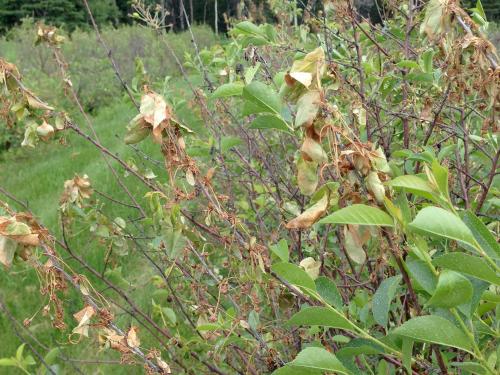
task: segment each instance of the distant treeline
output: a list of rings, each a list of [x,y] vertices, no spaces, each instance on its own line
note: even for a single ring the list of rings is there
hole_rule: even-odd
[[[165,26],[177,31],[185,29],[187,25],[182,10],[183,4],[191,23],[207,24],[214,28],[217,19],[217,29],[224,32],[227,27],[226,19],[231,18],[250,17],[256,21],[272,21],[273,15],[269,7],[279,2],[279,0],[142,0],[143,4],[155,7],[165,15]],[[89,23],[83,0],[0,0],[0,32],[4,33],[15,25],[20,23],[23,18],[30,17],[36,20],[44,20],[49,24],[64,27],[68,32],[78,28],[87,28]],[[133,0],[87,0],[99,25],[107,24],[117,26],[121,24],[129,24],[133,22],[131,15]],[[363,15],[371,17],[374,22],[379,21],[378,12],[383,6],[383,0],[354,0],[355,4]],[[482,5],[489,20],[494,21],[500,20],[500,7],[499,0],[482,0]],[[308,8],[314,11],[321,8],[323,1],[317,0],[296,0],[297,8]],[[464,8],[474,7],[477,0],[465,0],[461,2]],[[287,4],[294,0],[281,0]]]
[[[188,17],[193,23],[214,25],[217,10],[218,30],[225,30],[225,17],[236,17],[248,15],[249,12],[258,13],[265,13],[270,16],[266,0],[143,0],[142,3],[157,9],[165,15],[165,25],[176,30],[182,30],[186,28],[185,18],[182,12],[183,3]],[[0,0],[0,31],[3,32],[20,23],[23,18],[30,17],[36,20],[43,20],[50,25],[63,26],[67,31],[88,27],[89,21],[83,0]],[[132,0],[87,0],[98,24],[110,24],[116,26],[123,24],[129,24],[133,22],[131,15],[133,11]]]

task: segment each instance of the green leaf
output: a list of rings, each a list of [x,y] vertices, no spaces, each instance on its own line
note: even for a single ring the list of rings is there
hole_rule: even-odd
[[[51,365],[54,363],[61,352],[61,349],[58,347],[52,349],[45,355],[44,360],[47,364]],[[42,373],[45,373],[44,370],[46,371],[46,369],[43,365],[42,369]]]
[[[429,305],[446,308],[451,308],[468,302],[471,298],[473,293],[473,289],[472,285],[468,279],[459,273],[457,272],[445,269],[440,273],[435,291],[428,303]]]
[[[443,255],[433,261],[434,265],[469,275],[496,285],[500,285],[500,278],[484,259],[464,253],[455,252]]]
[[[22,362],[23,357],[23,353],[25,345],[24,343],[17,348],[16,353],[16,358],[18,362]]]
[[[472,233],[474,237],[480,246],[490,257],[495,258],[500,258],[500,246],[495,238],[490,231],[478,217],[469,211],[465,211],[462,219]]]
[[[390,186],[394,188],[404,188],[408,192],[425,198],[431,200],[435,200],[434,190],[430,184],[425,180],[415,175],[403,175],[395,178],[387,183]]]
[[[470,372],[471,374],[480,375],[484,375],[488,374],[488,370],[480,364],[475,362],[451,362],[450,365],[457,368]]]
[[[290,129],[285,121],[280,117],[273,114],[261,114],[256,117],[250,124],[250,129],[274,129],[290,133]]]
[[[400,68],[409,68],[409,69],[413,68],[417,69],[420,67],[416,61],[412,60],[401,60],[403,61],[399,61],[396,65]]]
[[[401,280],[401,275],[397,275],[386,279],[382,282],[377,290],[374,295],[372,303],[372,309],[375,322],[384,327],[386,327],[388,323],[388,317],[390,309],[391,302],[394,298],[399,284]]]
[[[340,313],[337,310],[325,307],[306,307],[301,310],[292,316],[290,320],[287,323],[288,326],[295,325],[316,326],[315,325],[319,326],[343,329],[354,331],[354,325]]]
[[[404,338],[403,341],[402,345],[403,361],[403,365],[406,370],[408,374],[412,374],[411,362],[412,356],[413,346],[414,342],[413,339],[408,338]]]
[[[256,25],[253,23],[249,21],[242,21],[235,25],[235,29],[241,32],[246,34],[251,35],[262,37],[266,37],[265,33]]]
[[[223,154],[228,152],[230,149],[243,143],[241,139],[237,137],[232,137],[228,136],[226,137],[222,137],[221,142],[221,151]]]
[[[288,282],[292,284],[303,288],[306,290],[310,290],[315,291],[316,287],[314,282],[312,278],[308,275],[306,271],[302,269],[302,268],[290,263],[281,262],[276,264],[272,265],[271,270],[279,276],[284,279]]]
[[[434,159],[431,165],[432,168],[432,172],[437,183],[437,185],[442,195],[448,199],[449,199],[448,178],[448,169],[440,165],[438,161]]]
[[[254,81],[243,88],[243,97],[263,110],[260,112],[269,112],[277,114],[281,113],[282,104],[279,95],[270,86],[258,81]]]
[[[302,350],[293,361],[287,364],[286,367],[291,367],[298,368],[302,370],[309,370],[326,371],[330,373],[343,374],[349,374],[349,372],[336,357],[336,356],[323,348],[315,347],[309,347]]]
[[[393,219],[386,213],[378,208],[361,204],[355,204],[341,209],[326,217],[318,222],[322,224],[350,224],[367,225],[386,226],[393,227]]]
[[[0,367],[3,366],[17,366],[17,361],[13,358],[0,358]]]
[[[211,99],[229,97],[234,96],[238,96],[242,95],[244,86],[245,85],[241,82],[234,82],[230,83],[227,83],[220,86],[211,94]]]
[[[284,262],[288,262],[289,260],[289,253],[288,244],[286,240],[282,239],[275,245],[270,246],[270,250],[275,254]]]
[[[318,293],[327,303],[336,308],[341,309],[343,305],[343,301],[341,296],[335,283],[330,279],[324,276],[320,276],[315,280],[316,286]]]
[[[419,260],[410,261],[406,262],[407,267],[410,275],[417,283],[417,285],[428,293],[432,295],[434,291],[437,284],[437,278],[430,268],[428,264],[422,260],[418,259]]]
[[[415,219],[408,225],[413,229],[426,234],[442,237],[466,243],[474,247],[475,247],[475,239],[468,227],[463,222],[459,217],[448,211],[439,207],[429,206],[420,210]]]
[[[448,320],[442,317],[434,315],[429,315],[412,318],[399,327],[392,331],[392,333],[400,336],[412,338],[417,341],[432,343],[456,348],[471,352],[472,348],[467,336],[458,328]]]
[[[431,49],[428,50],[421,54],[421,56],[423,64],[422,70],[426,73],[432,73],[433,71],[433,61],[434,51]]]

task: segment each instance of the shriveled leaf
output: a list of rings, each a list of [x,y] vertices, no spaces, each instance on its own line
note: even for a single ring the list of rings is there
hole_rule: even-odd
[[[302,156],[297,160],[297,180],[299,188],[302,194],[307,195],[312,195],[315,191],[317,187],[318,183],[318,178],[317,171],[318,165],[316,162],[304,160]]]
[[[321,164],[327,161],[327,154],[323,149],[320,143],[313,139],[306,136],[302,145],[301,150],[302,154],[305,159],[309,161],[313,161]]]
[[[320,217],[324,215],[328,207],[329,198],[329,194],[325,193],[321,199],[298,216],[286,224],[287,229],[304,229],[308,228],[321,218]]]
[[[316,261],[315,259],[311,257],[307,257],[302,260],[299,264],[299,266],[303,268],[310,277],[314,280],[318,278],[320,271],[321,266],[321,262],[320,261]]]
[[[366,186],[369,192],[375,197],[376,201],[380,204],[384,203],[385,193],[385,188],[380,179],[377,172],[375,171],[371,171],[368,175],[365,180]]]
[[[88,337],[89,328],[90,324],[90,320],[95,313],[94,307],[87,305],[81,310],[73,315],[78,322],[78,326],[73,329],[73,333],[75,333],[83,336]]]
[[[12,265],[12,261],[14,257],[16,249],[17,249],[17,243],[13,240],[4,236],[0,236],[0,261],[4,266],[9,267]]]
[[[317,115],[321,104],[321,95],[319,90],[313,90],[305,93],[298,99],[297,104],[297,111],[295,121],[295,127],[310,126],[313,122]]]
[[[347,225],[343,228],[345,241],[344,240],[345,249],[349,258],[358,264],[364,264],[366,260],[366,254],[363,248],[363,242],[358,231],[360,227],[357,225]]]
[[[138,336],[138,328],[134,326],[131,326],[127,332],[126,337],[127,345],[132,348],[136,348],[140,346],[140,340]]]

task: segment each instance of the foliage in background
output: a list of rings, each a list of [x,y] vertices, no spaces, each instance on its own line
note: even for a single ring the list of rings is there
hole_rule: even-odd
[[[120,83],[116,80],[113,68],[105,58],[105,53],[93,34],[88,31],[75,30],[71,35],[65,35],[66,41],[62,49],[68,61],[72,83],[82,100],[82,104],[86,110],[94,113],[118,100],[122,100],[123,94]],[[0,38],[0,48],[3,57],[10,61],[20,61],[17,65],[27,85],[55,106],[68,106],[69,102],[64,96],[59,70],[50,52],[42,45],[34,45],[35,39],[33,35],[34,23],[27,18],[21,26],[10,31],[8,37]],[[118,29],[106,28],[102,30],[102,34],[113,51],[113,55],[125,81],[131,85],[136,74],[137,64],[142,64],[145,74],[155,77],[175,76],[179,74],[176,64],[170,57],[169,52],[163,48],[159,36],[152,30],[136,25],[134,26],[124,26]],[[193,51],[190,41],[190,34],[186,32],[166,36],[173,50],[180,56]],[[0,128],[0,150],[20,145],[22,138],[18,128],[9,127]],[[215,43],[216,39],[209,27],[197,26],[192,29],[196,33],[199,47],[204,48]],[[141,86],[135,83],[134,88],[139,91]],[[159,81],[158,86],[163,88],[163,82]]]
[[[125,158],[104,144],[80,100],[62,38],[54,28],[42,25],[37,28],[38,41],[53,54],[69,102],[54,106],[27,88],[16,66],[0,59],[1,97],[6,121],[24,129],[23,146],[33,147],[72,134],[88,142],[101,153],[106,171],[122,193],[110,196],[98,191],[102,178],[82,173],[68,177],[61,189],[59,208],[61,235],[53,236],[15,195],[1,188],[11,205],[3,203],[0,218],[0,258],[10,279],[22,271],[39,275],[41,310],[17,325],[11,301],[0,305],[23,342],[34,343],[31,325],[48,318],[55,330],[68,335],[60,350],[75,344],[94,344],[111,357],[118,355],[121,362],[141,364],[148,373],[397,374],[435,373],[498,374],[500,251],[498,243],[499,162],[498,123],[500,72],[495,47],[484,36],[487,18],[479,1],[468,14],[454,1],[432,0],[424,5],[419,2],[388,3],[382,26],[361,19],[350,1],[326,2],[318,12],[304,7],[305,23],[296,23],[297,9],[274,4],[281,23],[258,25],[247,20],[235,23],[228,42],[201,50],[193,33],[194,52],[186,54],[183,65],[168,39],[160,35],[159,42],[173,57],[191,94],[187,97],[160,76],[158,86],[138,61],[132,86],[128,86],[119,67],[114,70],[136,112],[121,134],[135,156]],[[136,7],[140,20],[155,28],[160,10]],[[139,260],[143,286],[124,267],[128,256]],[[87,243],[95,243],[101,251],[90,265],[85,251]],[[58,366],[79,367],[62,354],[55,359]],[[100,40],[112,66],[117,63],[101,35]],[[33,366],[32,360],[11,359],[10,365]],[[77,118],[64,107],[71,102],[81,110]],[[44,365],[43,356],[32,350],[36,365]],[[142,286],[146,300],[132,293]],[[54,372],[51,363],[43,367]]]

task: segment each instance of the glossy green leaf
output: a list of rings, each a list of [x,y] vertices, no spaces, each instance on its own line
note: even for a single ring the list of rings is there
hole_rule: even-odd
[[[464,253],[456,252],[443,255],[433,261],[434,265],[469,275],[496,285],[500,285],[500,278],[492,268],[488,264],[485,260],[479,257]]]
[[[374,319],[380,326],[386,327],[388,323],[388,317],[390,309],[391,302],[394,298],[399,284],[401,280],[401,275],[397,275],[383,280],[373,297],[372,306],[372,310]]]
[[[463,222],[465,223],[472,233],[474,237],[480,246],[490,257],[500,259],[500,246],[496,239],[491,232],[481,220],[475,215],[469,211],[465,211],[462,218]]]
[[[261,108],[262,108],[262,112],[268,112],[277,114],[281,113],[282,104],[279,95],[270,86],[258,81],[254,81],[243,88],[243,97],[247,100],[251,102]]]
[[[250,124],[250,129],[274,129],[290,133],[290,129],[285,121],[280,117],[276,115],[270,114],[261,114],[256,117]]]
[[[472,285],[468,279],[459,273],[457,272],[445,269],[440,273],[434,293],[428,303],[429,305],[446,308],[451,308],[466,303],[471,299],[473,291]]]
[[[411,228],[420,232],[466,243],[472,246],[475,246],[475,241],[474,237],[469,229],[459,217],[448,211],[439,207],[428,206],[420,210],[415,219],[410,224]]]
[[[390,186],[394,188],[404,188],[408,192],[425,198],[431,200],[435,200],[435,193],[431,185],[425,180],[415,175],[403,175],[395,178],[387,183]]]
[[[391,227],[394,225],[393,220],[388,214],[378,208],[361,204],[355,204],[341,209],[326,217],[318,222],[322,224],[351,224],[366,225],[387,226]]]
[[[330,373],[343,374],[349,374],[348,370],[343,365],[336,357],[336,356],[323,348],[315,347],[309,347],[302,350],[293,361],[285,365],[301,369],[309,369],[322,371],[326,371]]]
[[[472,374],[479,375],[485,375],[489,373],[487,369],[480,364],[475,362],[451,362],[450,365],[468,372]]]
[[[412,338],[417,341],[432,343],[456,348],[471,352],[472,348],[467,336],[461,330],[448,320],[442,317],[434,315],[429,315],[412,318],[399,327],[392,331],[392,333],[400,336]]]
[[[243,91],[244,84],[241,82],[234,82],[230,83],[227,83],[220,86],[212,93],[211,97],[212,99],[219,98],[229,97],[234,96],[238,96],[242,95]]]
[[[276,264],[272,265],[271,270],[279,276],[291,284],[301,287],[307,290],[315,291],[316,287],[314,282],[312,278],[300,267],[290,263],[281,262]]]
[[[415,287],[419,287],[424,290],[429,294],[433,294],[434,291],[437,284],[437,278],[430,268],[428,264],[422,260],[418,259],[419,260],[407,261],[406,263],[409,273],[414,282],[416,280]]]
[[[343,305],[343,301],[339,291],[335,283],[330,279],[324,276],[319,276],[315,281],[317,290],[319,294],[327,303],[336,308],[341,309]]]
[[[284,262],[288,262],[289,260],[289,253],[288,244],[286,240],[285,239],[281,239],[277,244],[273,245],[270,246],[270,250],[275,254]]]
[[[334,309],[323,307],[306,307],[301,310],[292,316],[290,320],[286,324],[290,326],[293,325],[315,326],[315,325],[319,326],[343,329],[353,331],[355,326],[344,316]]]

